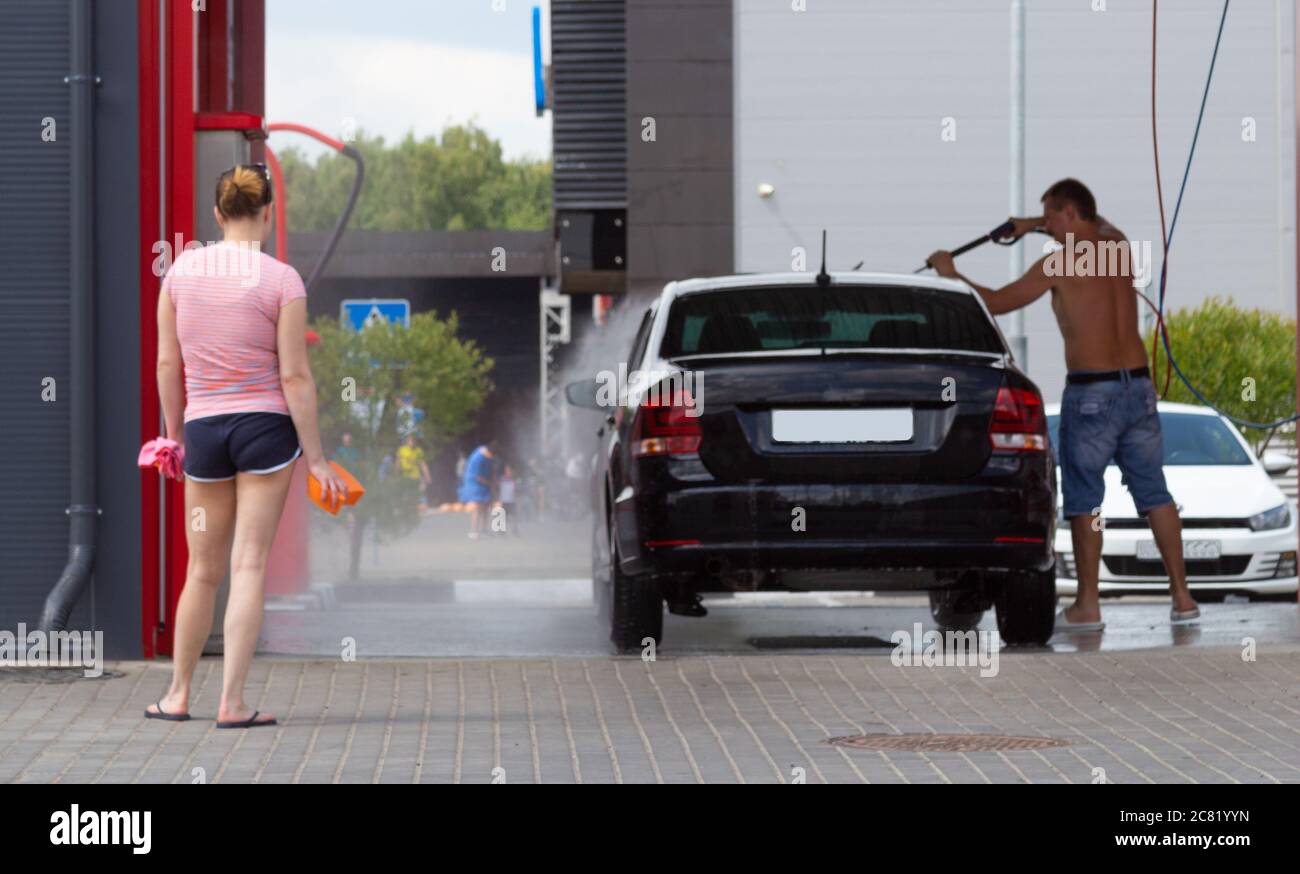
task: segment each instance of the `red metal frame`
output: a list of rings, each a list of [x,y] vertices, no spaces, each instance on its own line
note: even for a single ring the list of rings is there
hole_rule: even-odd
[[[228,112],[198,112],[195,121],[195,129],[207,131],[216,130],[228,130],[232,131],[264,129],[265,125],[262,116],[249,112],[232,111]]]
[[[139,90],[139,203],[140,231],[139,270],[140,378],[140,434],[142,443],[154,436],[160,416],[160,405],[154,377],[157,348],[156,332],[147,329],[156,319],[157,281],[153,274],[154,253],[151,242],[162,239],[159,217],[160,179],[160,96],[159,17],[157,0],[138,0]],[[155,635],[160,620],[158,608],[160,579],[158,481],[157,474],[151,471],[141,471],[141,625],[143,658],[152,659],[156,653]]]
[[[140,375],[140,442],[158,436],[161,413],[156,381],[156,333],[153,329],[160,282],[154,271],[156,241],[164,241],[177,254],[195,231],[195,131],[201,129],[263,130],[264,6],[262,0],[209,0],[204,11],[196,12],[190,0],[137,0],[139,59],[140,298],[141,352]],[[142,648],[145,659],[172,652],[171,622],[185,577],[187,562],[183,484],[165,480],[163,506],[159,507],[157,474],[151,471],[141,473]],[[261,159],[261,143],[253,142],[254,160]],[[231,98],[245,111],[232,111]],[[160,593],[164,602],[164,614],[159,616]]]
[[[173,244],[180,240],[174,254],[193,238],[195,218],[194,182],[195,148],[194,142],[196,101],[195,64],[198,14],[186,0],[169,0],[165,5],[166,67],[167,94],[163,97],[167,110],[167,128],[165,238]],[[173,641],[173,619],[186,574],[188,555],[185,534],[184,484],[168,480],[166,487],[166,501],[163,537],[167,546],[165,577],[163,583],[166,612],[157,636],[158,653],[171,654]],[[150,390],[157,394],[156,379]]]
[[[206,0],[205,10],[196,17],[196,43],[198,51],[196,110],[222,112],[234,108],[234,97],[230,79],[228,43],[231,27],[232,10],[229,0]]]
[[[157,345],[155,323],[159,280],[154,271],[158,241],[175,248],[178,235],[182,244],[193,234],[194,96],[194,55],[195,13],[187,0],[138,0],[140,174],[140,253],[141,399],[140,442],[159,435],[161,412],[156,379]],[[163,506],[159,506],[157,473],[146,471],[141,474],[142,649],[145,659],[170,652],[172,643],[170,623],[188,559],[183,532],[183,486],[173,481],[165,481]],[[159,615],[160,592],[165,600],[165,615]],[[168,546],[163,560],[162,545]]]

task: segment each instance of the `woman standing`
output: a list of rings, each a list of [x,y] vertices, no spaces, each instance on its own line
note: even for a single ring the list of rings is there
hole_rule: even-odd
[[[304,454],[310,472],[321,482],[326,500],[347,490],[325,460],[317,423],[316,390],[306,351],[306,291],[297,271],[260,251],[271,230],[272,189],[264,164],[235,166],[219,176],[214,213],[225,237],[221,243],[183,252],[163,279],[158,305],[158,384],[168,437],[184,446],[186,532],[189,555],[186,582],[177,607],[172,684],[164,697],[144,711],[147,718],[188,720],[191,678],[211,629],[217,591],[229,569],[230,589],[224,624],[224,673],[217,728],[240,728],[275,724],[274,716],[257,712],[244,700],[244,686],[262,623],[266,566],[297,458]]]

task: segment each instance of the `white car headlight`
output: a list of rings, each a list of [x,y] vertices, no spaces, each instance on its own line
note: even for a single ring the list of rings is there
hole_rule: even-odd
[[[1251,529],[1257,531],[1280,529],[1288,526],[1290,522],[1290,512],[1288,506],[1284,504],[1251,516],[1248,521]]]

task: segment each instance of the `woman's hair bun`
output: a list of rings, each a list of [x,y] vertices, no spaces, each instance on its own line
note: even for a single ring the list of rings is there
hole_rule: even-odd
[[[254,168],[246,165],[238,165],[222,175],[217,184],[216,203],[220,212],[227,218],[253,217],[264,206],[270,202],[270,193],[267,179]]]

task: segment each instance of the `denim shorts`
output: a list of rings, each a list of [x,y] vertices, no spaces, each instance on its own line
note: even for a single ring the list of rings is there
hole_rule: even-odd
[[[290,415],[269,412],[245,412],[203,417],[186,422],[184,426],[185,440],[184,472],[187,478],[202,482],[213,482],[233,479],[237,472],[264,474],[280,470],[293,462],[302,451]]]
[[[1066,385],[1062,398],[1057,452],[1062,484],[1064,515],[1068,517],[1090,514],[1102,505],[1105,490],[1104,473],[1111,461],[1115,461],[1139,514],[1173,503],[1163,472],[1163,450],[1161,426],[1157,411],[1157,395],[1149,377],[1130,378],[1126,372],[1122,379]]]

